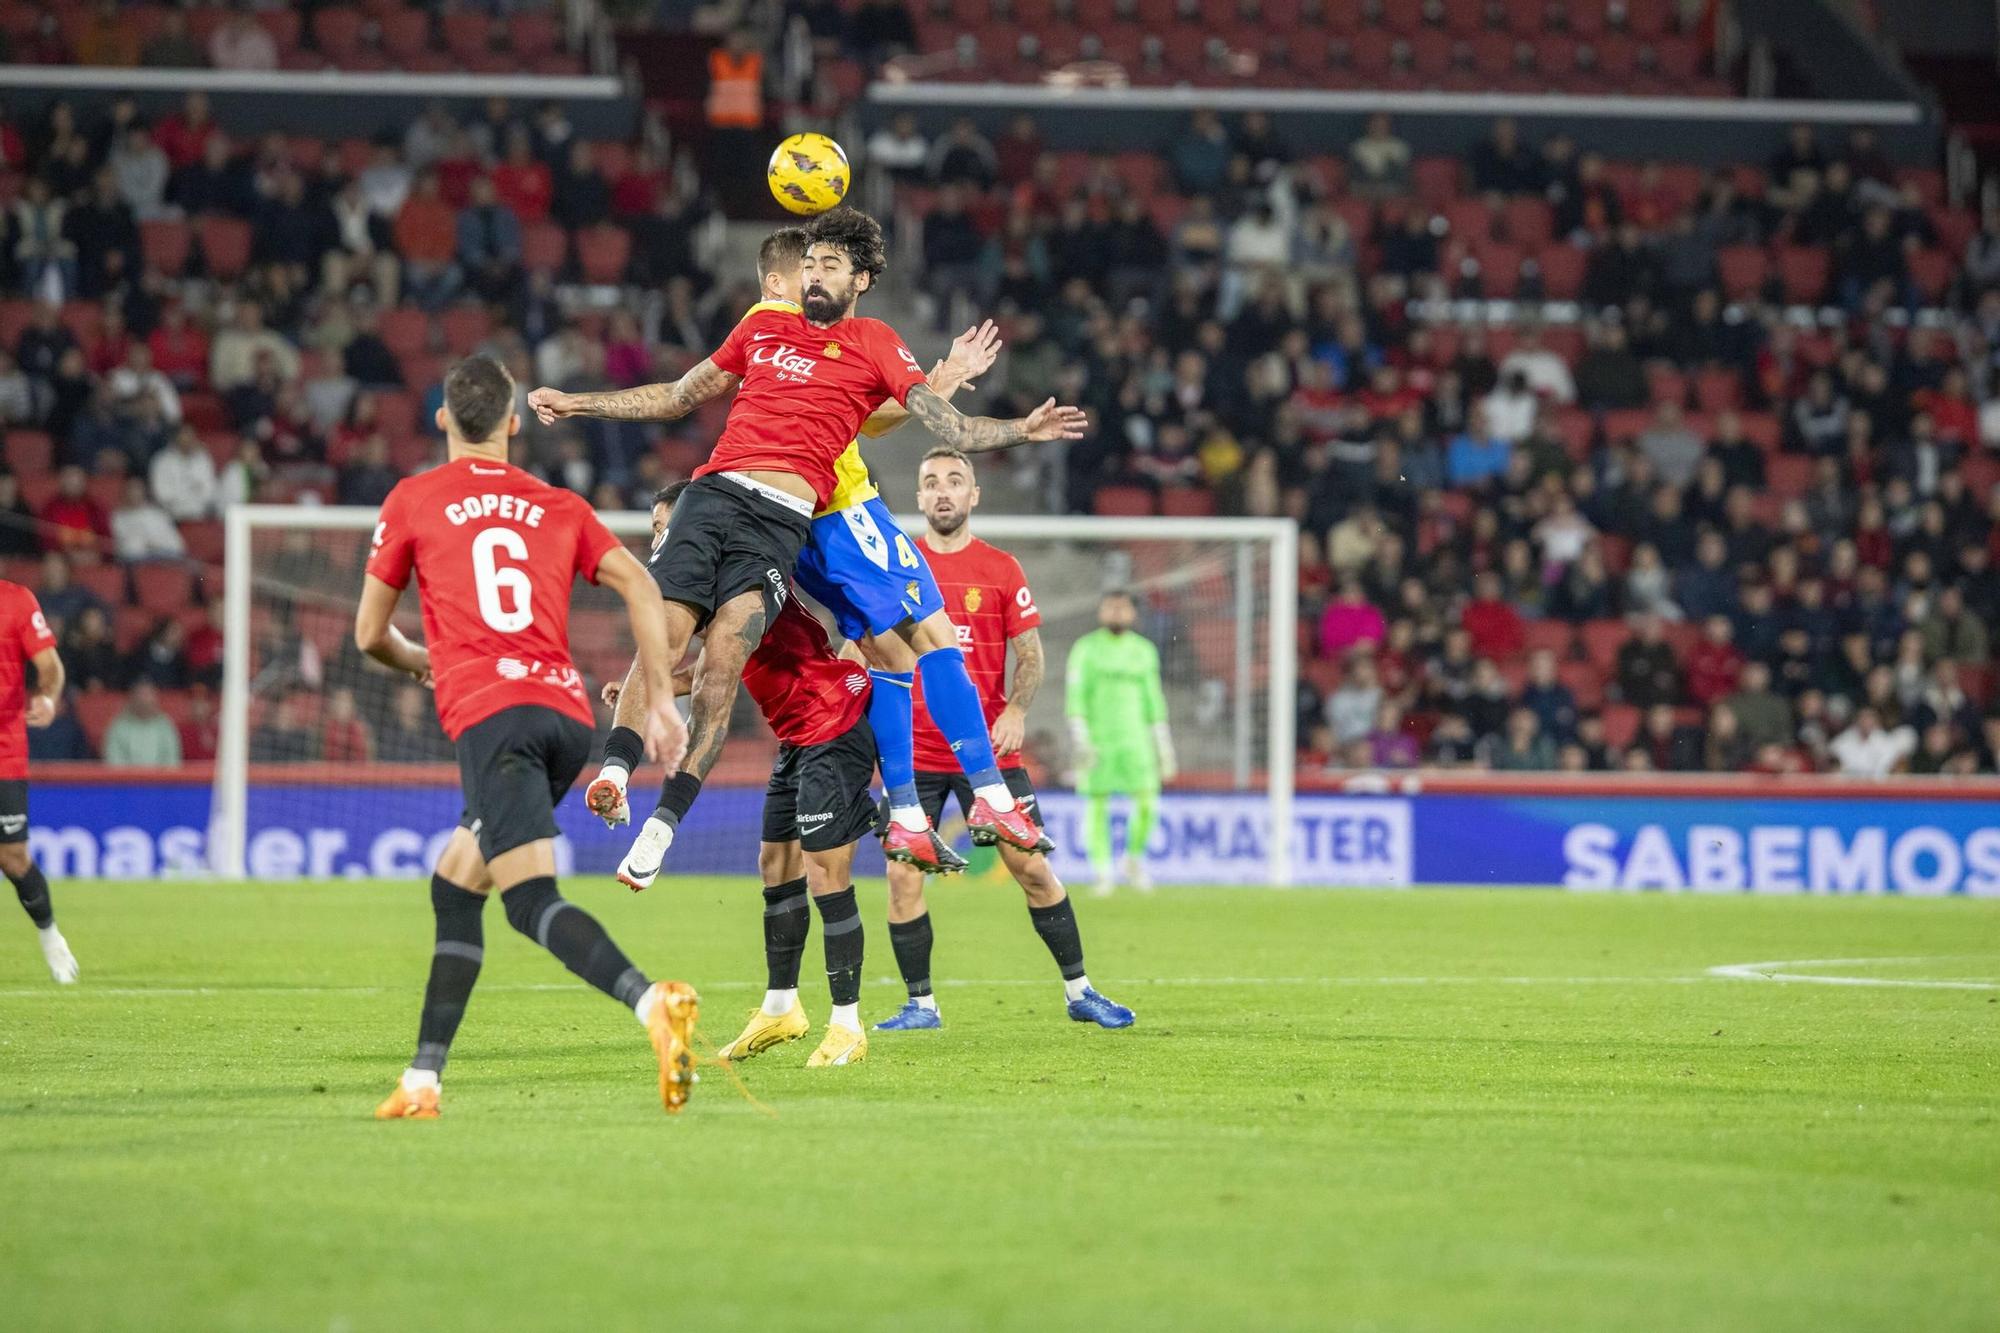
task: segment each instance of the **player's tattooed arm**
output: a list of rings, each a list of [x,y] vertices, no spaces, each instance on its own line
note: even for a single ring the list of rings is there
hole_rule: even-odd
[[[705,403],[735,389],[742,377],[720,369],[711,359],[704,359],[674,383],[644,385],[625,390],[585,393],[568,393],[550,388],[539,388],[530,393],[528,403],[543,426],[561,419],[576,416],[625,421],[667,421],[681,419]]]
[[[1003,344],[994,321],[988,320],[962,333],[953,343],[948,355],[934,366],[925,381],[933,391],[948,402],[958,390],[976,388],[974,381],[993,365]],[[893,400],[887,400],[862,424],[861,433],[872,438],[886,434],[903,425],[910,417],[908,410]]]
[[[999,450],[1029,443],[1083,438],[1087,418],[1081,408],[1057,405],[1052,397],[1025,417],[1006,420],[988,417],[968,417],[955,410],[925,384],[910,389],[905,402],[911,414],[943,443],[970,454]]]
[[[1019,752],[1025,740],[1026,715],[1044,680],[1045,661],[1038,629],[1029,628],[1014,636],[1009,641],[1015,652],[1015,669],[1007,691],[1007,703],[992,725],[992,740],[997,754],[1010,755]]]

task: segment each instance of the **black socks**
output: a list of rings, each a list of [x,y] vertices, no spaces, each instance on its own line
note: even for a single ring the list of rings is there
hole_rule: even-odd
[[[1070,899],[1066,897],[1057,903],[1044,907],[1029,906],[1028,910],[1035,929],[1057,963],[1064,979],[1072,980],[1085,974],[1080,936]]]
[[[805,878],[799,878],[776,886],[764,888],[764,934],[769,990],[793,990],[797,989],[803,951],[810,929],[811,915]]]
[[[502,903],[511,926],[547,949],[575,975],[630,1008],[635,1005],[651,984],[646,976],[631,964],[595,919],[560,896],[553,877],[539,877],[519,883],[502,894]]]
[[[431,883],[431,895],[436,921],[436,942],[420,1020],[418,1044],[411,1068],[441,1072],[481,968],[483,957],[483,909],[486,896],[465,890],[434,874]]]
[[[25,873],[18,878],[9,876],[21,905],[38,929],[45,929],[53,924],[54,918],[48,883],[38,863],[31,860]]]
[[[900,972],[911,999],[932,995],[930,968],[933,939],[931,923],[927,912],[907,922],[890,922],[888,928],[892,946]]]
[[[822,918],[822,933],[831,1000],[834,1005],[858,1004],[863,957],[863,925],[853,888],[849,887],[839,892],[813,898]]]

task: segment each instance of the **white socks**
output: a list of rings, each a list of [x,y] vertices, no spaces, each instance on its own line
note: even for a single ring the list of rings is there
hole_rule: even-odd
[[[787,1014],[797,1003],[797,989],[767,989],[761,1007],[761,1012],[768,1016],[778,1017]]]
[[[1064,986],[1067,999],[1072,1002],[1079,1000],[1090,987],[1088,976],[1079,976],[1073,979],[1064,979]]]
[[[988,802],[995,810],[1003,813],[1012,811],[1015,807],[1013,795],[1004,782],[983,784],[975,788],[975,796]]]
[[[598,776],[599,780],[610,781],[622,791],[626,790],[630,775],[630,770],[613,760],[606,760],[601,768]]]
[[[635,1015],[642,1026],[649,1025],[650,1017],[660,1001],[661,997],[658,986],[649,986],[634,1005]]]
[[[436,1091],[440,1089],[439,1073],[435,1071],[410,1068],[405,1070],[401,1078],[401,1086],[405,1092],[414,1093],[426,1088]]]
[[[861,1031],[861,1024],[858,1014],[858,1003],[833,1006],[829,1019],[829,1026],[841,1026],[857,1033]]]
[[[929,828],[929,822],[920,806],[892,807],[890,813],[891,820],[897,825],[911,832],[922,832]]]
[[[911,997],[911,1002],[916,1004],[920,1008],[935,1012],[939,1009],[934,995],[928,994],[920,997]]]

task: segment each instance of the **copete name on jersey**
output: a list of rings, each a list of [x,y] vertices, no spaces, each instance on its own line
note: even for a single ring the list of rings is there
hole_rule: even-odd
[[[444,511],[447,520],[457,527],[479,519],[496,517],[530,527],[539,527],[545,514],[544,507],[514,495],[493,493],[476,494],[447,504]]]

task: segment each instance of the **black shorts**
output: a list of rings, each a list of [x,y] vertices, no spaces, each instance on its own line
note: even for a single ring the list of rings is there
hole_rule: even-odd
[[[590,757],[593,735],[590,727],[554,709],[531,704],[506,709],[466,730],[458,739],[457,750],[466,809],[460,823],[477,837],[481,855],[486,861],[532,842],[557,836],[554,808],[570,790]]]
[[[921,806],[933,827],[937,827],[947,794],[955,797],[962,813],[969,814],[975,799],[970,782],[962,771],[919,771],[915,775],[917,792]],[[1042,828],[1036,792],[1024,766],[1001,769],[1003,779],[1017,803],[1034,822],[1037,828]]]
[[[781,745],[767,788],[763,814],[763,841],[773,843],[799,842],[807,852],[824,852],[847,846],[875,831],[879,819],[872,785],[877,763],[876,743],[865,715],[846,732],[830,741],[808,746]]]
[[[28,840],[28,784],[26,779],[0,780],[0,845],[22,843]]]
[[[667,538],[648,564],[663,597],[693,607],[699,614],[698,632],[705,628],[719,606],[752,588],[763,592],[767,626],[787,598],[794,565],[811,534],[810,518],[718,474],[696,478],[677,502]]]

